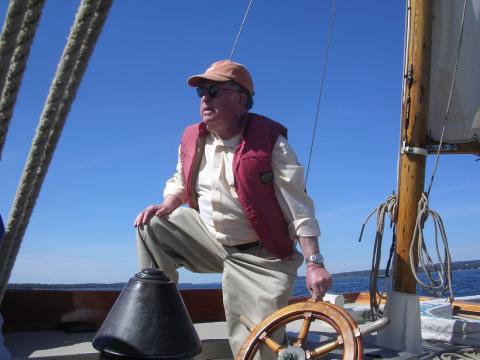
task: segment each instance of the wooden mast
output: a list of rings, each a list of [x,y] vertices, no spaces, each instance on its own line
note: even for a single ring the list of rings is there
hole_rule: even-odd
[[[431,0],[410,0],[410,15],[409,28],[407,32],[408,40],[407,58],[406,62],[407,76],[403,94],[401,136],[405,142],[405,146],[424,149],[426,145],[426,140],[429,94],[431,43]],[[413,235],[417,214],[417,206],[424,188],[426,156],[406,153],[400,154],[398,194],[398,205],[395,273],[393,283],[393,291],[416,294],[416,282],[410,267],[409,251]],[[416,265],[418,265],[418,259],[414,259]]]

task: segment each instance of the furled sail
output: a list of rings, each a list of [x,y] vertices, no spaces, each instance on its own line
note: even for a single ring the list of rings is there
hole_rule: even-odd
[[[447,107],[457,56],[459,54],[459,60],[444,139],[448,143],[457,143],[480,142],[480,4],[480,0],[467,0],[464,22],[463,36],[459,53],[458,52],[464,1],[439,0],[432,2],[433,12],[431,71],[429,121],[429,135],[435,142],[440,140],[443,125],[447,110]]]

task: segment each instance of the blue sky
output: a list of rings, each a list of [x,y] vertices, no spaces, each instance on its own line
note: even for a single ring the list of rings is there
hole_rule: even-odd
[[[186,125],[198,121],[198,100],[193,89],[186,85],[186,77],[203,71],[213,61],[228,58],[248,1],[121,0],[114,3],[72,108],[25,237],[10,282],[74,283],[127,281],[137,270],[133,219],[147,204],[161,202],[164,183],[174,170],[179,136]],[[308,185],[322,230],[320,245],[328,267],[333,273],[370,268],[374,226],[369,227],[362,243],[356,241],[365,216],[395,189],[402,72],[404,4],[400,1],[352,1],[338,0],[334,31]],[[253,75],[256,89],[254,111],[276,119],[289,128],[289,138],[302,164],[307,162],[330,19],[331,2],[314,0],[290,1],[257,0],[253,5],[234,58],[248,67]],[[0,213],[7,218],[33,135],[79,2],[71,0],[49,0],[46,5],[34,43],[0,165]],[[480,165],[472,155],[442,157],[431,197],[431,206],[443,215],[454,260],[478,259],[480,254],[478,237]],[[219,281],[219,275],[194,275],[182,271],[182,282],[202,282]],[[391,239],[387,232],[384,248],[386,254]],[[432,170],[433,157],[427,163],[427,174]],[[6,2],[1,2],[0,11],[5,14]]]

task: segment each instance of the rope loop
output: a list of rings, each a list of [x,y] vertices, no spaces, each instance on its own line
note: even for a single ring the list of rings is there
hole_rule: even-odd
[[[476,347],[465,347],[467,348],[463,348],[456,350],[452,351],[448,351],[434,357],[432,360],[476,360],[480,359],[480,348]]]
[[[377,213],[376,230],[370,277],[370,286],[369,290],[370,294],[370,307],[372,320],[376,320],[378,317],[382,317],[383,314],[380,308],[383,297],[384,289],[380,292],[377,285],[380,267],[381,255],[381,251],[383,239],[386,214],[388,214],[390,218],[390,228],[395,224],[397,211],[397,198],[395,194],[386,197],[386,202],[382,203],[368,214],[363,224],[359,238],[359,243],[363,236],[366,224],[375,213]],[[390,252],[390,256],[386,267],[385,276],[388,277],[388,275],[391,259],[393,255],[395,236],[394,235]]]
[[[444,225],[439,213],[429,208],[429,201],[427,193],[423,193],[419,201],[417,217],[412,241],[409,252],[412,273],[420,287],[433,296],[441,296],[448,293],[450,302],[454,299],[452,283],[451,257]],[[429,217],[432,217],[434,228],[434,236],[435,250],[438,258],[438,262],[434,263],[426,246],[423,231],[425,224]],[[426,278],[426,282],[422,281],[418,274],[416,263],[416,259],[418,259],[418,267],[422,269]],[[438,235],[440,234],[443,244],[443,255],[440,249]]]

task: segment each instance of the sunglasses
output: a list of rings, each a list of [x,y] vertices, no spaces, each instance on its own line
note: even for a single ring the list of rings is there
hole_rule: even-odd
[[[233,92],[240,92],[242,91],[231,89],[223,88],[217,86],[217,85],[213,85],[209,87],[199,87],[196,89],[198,97],[202,97],[206,95],[213,99],[213,98],[217,97],[221,90]]]

